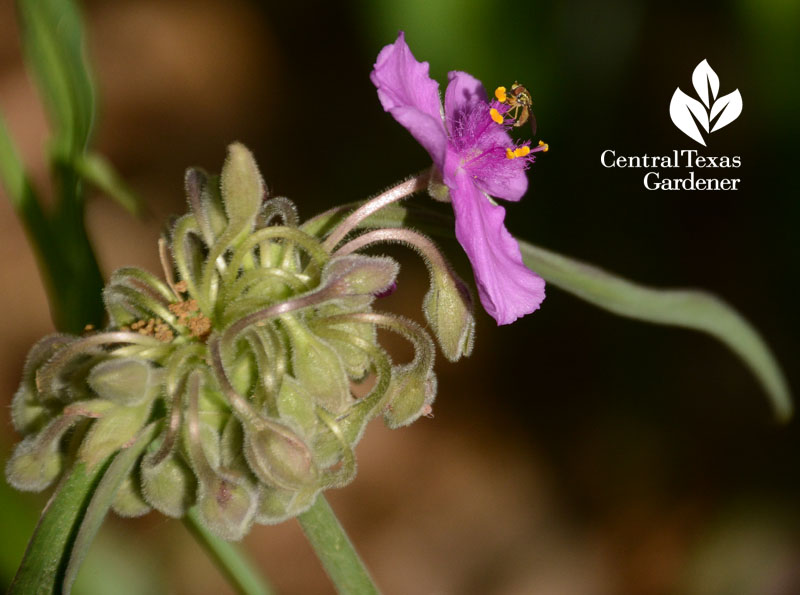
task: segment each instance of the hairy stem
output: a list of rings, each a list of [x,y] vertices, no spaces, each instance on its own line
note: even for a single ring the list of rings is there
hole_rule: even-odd
[[[185,525],[197,542],[202,546],[206,553],[215,563],[231,584],[241,593],[248,595],[270,595],[275,591],[256,570],[251,563],[235,545],[221,539],[208,531],[199,519],[196,509],[191,509],[183,519]]]
[[[311,508],[297,517],[305,534],[315,551],[332,582],[340,594],[353,594],[366,595],[379,593],[366,568],[324,496],[320,494]]]
[[[379,210],[389,205],[426,188],[430,180],[432,167],[421,173],[391,188],[365,203],[348,216],[342,223],[337,226],[323,243],[323,248],[330,253],[347,234],[358,226],[360,222]]]

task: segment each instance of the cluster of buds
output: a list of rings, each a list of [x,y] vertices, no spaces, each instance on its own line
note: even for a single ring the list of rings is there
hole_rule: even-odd
[[[254,523],[273,524],[306,511],[321,490],[346,485],[356,474],[355,448],[369,420],[381,415],[388,427],[401,427],[430,412],[436,389],[433,339],[421,325],[396,315],[375,311],[375,298],[394,289],[399,265],[389,257],[363,254],[363,249],[380,242],[401,242],[419,251],[428,266],[432,283],[422,308],[428,325],[446,358],[455,360],[470,352],[474,325],[470,294],[428,238],[408,228],[367,229],[370,215],[399,196],[424,187],[425,179],[413,179],[348,213],[329,212],[300,225],[294,205],[283,197],[268,198],[257,165],[247,148],[233,144],[220,177],[189,169],[185,180],[190,207],[159,245],[166,280],[134,267],[115,271],[103,293],[109,320],[106,328],[76,336],[57,334],[44,338],[31,349],[12,408],[13,424],[24,437],[6,467],[7,478],[18,490],[41,491],[50,485],[76,461],[93,467],[142,438],[150,441],[118,491],[113,509],[123,516],[138,516],[152,509],[179,518],[195,505],[201,521],[224,539],[240,539]],[[397,365],[377,342],[377,328],[399,333],[414,346],[411,362]],[[352,387],[370,377],[375,379],[368,394],[357,399]]]

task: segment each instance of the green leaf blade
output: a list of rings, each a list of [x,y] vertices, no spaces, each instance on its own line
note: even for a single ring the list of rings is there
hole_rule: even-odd
[[[62,481],[45,508],[35,530],[16,575],[8,591],[9,595],[35,593],[55,593],[60,592],[61,577],[64,571],[65,553],[70,550],[80,522],[86,509],[89,498],[105,468],[100,464],[90,471],[80,462]]]
[[[95,95],[84,46],[84,38],[81,17],[74,3],[67,0],[17,0],[17,5],[25,58],[34,73],[52,125],[54,134],[54,149],[57,156],[64,158],[82,153],[86,147],[91,133],[95,111]]]
[[[611,274],[599,268],[543,249],[519,240],[524,263],[553,285],[599,307],[619,315],[657,324],[678,326],[705,332],[718,339],[738,355],[756,377],[768,396],[775,414],[780,421],[786,422],[792,415],[793,407],[789,388],[775,357],[754,327],[728,304],[712,294],[698,290],[648,288]]]
[[[115,496],[120,485],[154,436],[159,424],[152,424],[141,432],[133,444],[123,449],[116,454],[91,495],[70,551],[68,563],[63,577],[63,592],[69,593],[78,573],[81,564],[85,558],[91,544],[114,501]]]
[[[90,183],[133,215],[141,215],[144,209],[143,201],[124,181],[108,160],[96,153],[89,153],[84,155],[77,156],[74,162],[76,170],[82,178]]]
[[[12,204],[16,209],[20,208],[29,196],[27,176],[22,162],[2,114],[0,114],[0,181],[5,189]]]

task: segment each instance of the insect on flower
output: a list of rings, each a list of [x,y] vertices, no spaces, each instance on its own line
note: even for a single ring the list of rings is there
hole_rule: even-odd
[[[481,303],[488,314],[502,326],[538,309],[545,296],[545,281],[524,264],[518,243],[504,226],[505,208],[489,197],[518,202],[526,193],[528,186],[526,172],[538,153],[549,150],[545,142],[533,147],[529,141],[515,142],[507,133],[517,120],[504,117],[515,108],[494,98],[490,101],[481,82],[464,71],[450,71],[443,105],[440,99],[438,83],[429,77],[429,64],[415,59],[401,31],[396,41],[381,50],[371,76],[383,108],[411,133],[429,153],[451,200],[455,218],[456,237],[466,253],[472,266]],[[521,90],[513,96],[519,103]]]
[[[529,91],[522,85],[515,81],[509,93],[505,87],[498,87],[495,91],[495,96],[499,102],[503,103],[509,106],[509,113],[514,120],[513,127],[519,127],[523,125],[530,119],[533,134],[535,135],[537,126],[535,117],[532,111],[532,97]]]

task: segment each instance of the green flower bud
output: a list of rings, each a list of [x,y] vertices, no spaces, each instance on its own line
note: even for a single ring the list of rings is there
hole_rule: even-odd
[[[87,463],[90,468],[103,461],[116,451],[134,439],[147,420],[152,406],[151,401],[132,407],[119,406],[110,411],[94,422],[83,439],[78,453],[79,459]]]
[[[232,470],[241,475],[247,475],[249,471],[244,452],[244,431],[241,423],[233,413],[228,419],[224,426],[219,438],[219,467],[228,470]]]
[[[10,485],[19,490],[26,491],[41,491],[50,485],[62,471],[64,456],[60,450],[60,443],[65,432],[77,421],[78,417],[62,418],[55,419],[37,434],[30,435],[18,444],[6,466],[6,477]]]
[[[234,237],[251,228],[259,211],[264,193],[264,184],[256,163],[250,151],[240,143],[233,143],[228,148],[228,156],[222,170],[220,185],[222,197],[230,229],[234,231]]]
[[[206,244],[212,244],[217,236],[223,232],[227,222],[219,190],[219,180],[218,176],[209,177],[205,171],[199,168],[188,168],[184,180],[186,194],[191,209],[196,219],[201,234]]]
[[[271,423],[257,429],[250,429],[245,432],[244,452],[251,469],[265,484],[290,489],[296,489],[313,484],[317,476],[317,469],[309,449],[300,437],[286,427],[276,423]]]
[[[27,383],[23,381],[23,383],[19,388],[12,399],[11,412],[12,423],[15,429],[20,432],[25,434],[36,431],[42,427],[42,425],[48,421],[50,410],[39,398],[38,392]]]
[[[393,259],[386,257],[371,257],[353,254],[332,259],[323,271],[322,280],[322,285],[328,287],[334,294],[344,296],[353,296],[360,295],[373,296],[382,292],[389,288],[395,280],[399,271],[399,267]]]
[[[132,518],[142,516],[150,512],[151,508],[145,500],[140,490],[138,479],[133,474],[129,474],[122,481],[115,495],[114,501],[112,505],[114,512],[123,517]]]
[[[256,517],[256,522],[263,524],[275,524],[283,521],[293,515],[293,503],[300,493],[298,491],[269,486],[263,486],[261,490]]]
[[[448,186],[444,183],[442,175],[438,168],[434,168],[428,184],[428,193],[430,197],[439,202],[452,202]]]
[[[195,501],[197,485],[197,481],[189,466],[178,452],[172,452],[159,461],[155,460],[156,451],[143,458],[140,466],[142,494],[145,500],[150,506],[168,516],[175,518],[181,518]]]
[[[130,358],[108,359],[93,367],[88,378],[88,384],[98,396],[118,404],[128,406],[135,406],[151,400],[160,387],[160,383],[156,381],[154,371],[149,362]]]
[[[343,412],[353,401],[346,373],[340,356],[329,344],[314,334],[300,322],[288,317],[283,320],[293,348],[292,355],[293,374],[315,401],[332,413]]]
[[[44,338],[35,344],[31,349],[27,357],[23,371],[22,381],[12,401],[11,410],[12,422],[16,430],[23,434],[30,434],[42,428],[49,420],[52,409],[47,403],[52,400],[40,391],[36,384],[36,371],[49,360],[60,348],[74,340],[73,338],[66,335],[55,334]]]
[[[435,375],[429,370],[416,366],[400,367],[393,372],[392,380],[389,390],[388,404],[383,417],[387,426],[394,429],[411,423],[428,412],[436,394],[437,383]]]
[[[278,416],[294,429],[304,435],[314,435],[317,424],[317,418],[313,399],[306,389],[297,380],[290,376],[286,376],[283,380],[276,403]]]
[[[392,369],[390,383],[384,400],[388,403],[384,412],[384,421],[388,427],[395,428],[407,425],[428,412],[436,394],[437,383],[433,370],[435,351],[433,343],[429,335],[414,322],[398,318],[387,320],[387,325],[405,336],[415,347],[415,358],[407,365],[397,366]]]
[[[473,303],[466,285],[447,268],[432,267],[431,271],[432,285],[423,302],[423,310],[445,356],[449,361],[455,361],[470,354],[473,346],[475,322],[473,314]]]
[[[229,474],[214,476],[206,480],[201,480],[199,486],[197,508],[202,520],[207,527],[222,538],[228,540],[239,540],[247,533],[253,520],[258,503],[256,491],[242,478]]]
[[[118,405],[113,402],[98,398],[74,402],[63,409],[64,416],[75,416],[91,418],[100,418],[112,411],[117,409]]]
[[[276,524],[306,511],[314,502],[319,492],[319,488],[309,488],[297,491],[265,486],[261,490],[256,520],[260,524]]]
[[[201,453],[193,453],[191,439],[189,432],[185,432],[186,444],[186,450],[191,454],[190,459],[192,459],[193,467],[197,468],[202,463],[198,460],[201,455],[207,463],[212,469],[219,469],[222,465],[222,452],[220,434],[208,424],[199,423],[199,445],[201,449]]]

